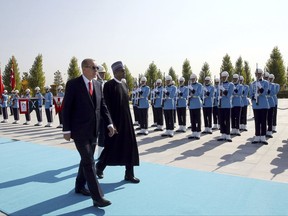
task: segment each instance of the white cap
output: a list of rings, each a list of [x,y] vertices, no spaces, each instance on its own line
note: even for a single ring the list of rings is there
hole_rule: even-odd
[[[105,68],[101,65],[97,65],[98,69],[98,73],[106,73],[106,72]]]
[[[264,72],[264,77],[267,77],[268,79],[269,75],[269,72],[265,71],[267,72]]]
[[[37,92],[37,90],[40,91],[40,87],[37,86],[35,89]]]
[[[197,75],[195,74],[191,74],[190,79],[197,79]]]
[[[48,85],[43,88],[47,89],[51,89],[51,86]]]
[[[214,81],[215,82],[220,82],[220,79],[219,78],[215,78]]]
[[[211,79],[208,75],[206,78],[205,76],[205,81],[211,81]]]
[[[156,82],[156,83],[160,83],[161,85],[162,81],[161,79],[157,79]]]
[[[168,74],[165,78],[165,81],[171,81],[172,79],[173,78],[169,75]]]
[[[179,82],[184,82],[185,80],[185,78],[184,77],[180,77],[179,80]]]
[[[269,78],[272,79],[274,79],[275,78],[274,74],[269,74]]]
[[[15,93],[19,93],[19,90],[15,90]]]
[[[237,74],[233,74],[233,79],[239,79],[239,75]]]
[[[24,91],[29,92],[30,92],[30,89],[28,88]]]
[[[242,76],[240,76],[239,79],[240,81],[244,81],[244,77]]]
[[[224,71],[221,73],[221,77],[228,77],[229,75],[230,74],[226,71]]]
[[[57,89],[60,90],[64,89],[63,88],[60,84]]]
[[[256,69],[255,73],[259,73],[263,74],[263,70],[261,69]]]
[[[140,81],[143,82],[147,82],[147,78],[145,77],[141,77]]]
[[[7,92],[7,90],[5,90],[2,92],[6,94]]]

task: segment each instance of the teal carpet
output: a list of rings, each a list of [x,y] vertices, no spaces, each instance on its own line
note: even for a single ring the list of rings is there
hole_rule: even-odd
[[[210,173],[147,163],[143,163],[134,171],[141,180],[140,184],[130,184],[123,181],[124,167],[108,167],[105,171],[105,178],[99,181],[107,199],[111,200],[112,205],[103,209],[92,207],[92,199],[74,193],[74,183],[79,161],[79,157],[77,151],[64,149],[48,146],[39,145],[25,142],[0,138],[0,211],[10,215],[120,215],[288,215],[288,184]]]

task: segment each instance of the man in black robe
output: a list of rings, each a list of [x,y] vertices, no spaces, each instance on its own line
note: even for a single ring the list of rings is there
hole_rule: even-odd
[[[138,183],[141,181],[134,176],[134,166],[139,166],[139,157],[138,148],[133,125],[130,111],[129,102],[128,90],[124,83],[120,81],[125,77],[125,70],[121,60],[111,65],[115,78],[105,83],[103,91],[105,101],[109,111],[115,128],[116,128],[117,132],[113,137],[109,137],[107,132],[105,136],[105,141],[104,148],[96,165],[97,169],[97,174],[98,178],[103,178],[103,172],[106,166],[111,166],[120,165],[125,166],[126,170],[124,180],[134,183]]]

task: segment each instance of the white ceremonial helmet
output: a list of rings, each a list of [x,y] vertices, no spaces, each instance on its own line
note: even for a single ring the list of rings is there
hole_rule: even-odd
[[[221,73],[221,77],[228,77],[229,75],[230,74],[226,71],[224,71]]]
[[[7,90],[4,90],[3,93],[6,94],[8,93]]]
[[[169,75],[168,75],[165,77],[165,81],[172,81],[172,77]]]
[[[211,81],[211,79],[208,75],[206,78],[205,76],[205,81]]]
[[[27,93],[30,93],[30,89],[29,88],[25,90]]]
[[[51,88],[52,87],[48,85],[43,88],[48,89],[50,90]]]
[[[260,69],[256,69],[255,73],[263,74],[263,70],[259,68]]]
[[[35,91],[40,91],[40,87],[37,86],[35,89]]]
[[[179,82],[184,82],[185,80],[185,78],[184,77],[180,77],[179,80]]]
[[[265,78],[269,78],[269,72],[265,71],[267,72],[264,72],[264,76]]]
[[[274,74],[269,74],[269,79],[270,79],[274,80],[275,78]]]
[[[97,65],[98,69],[98,73],[106,73],[106,72],[105,68],[101,65]]]
[[[162,80],[161,79],[157,79],[156,81],[156,85],[157,83],[162,84]]]
[[[147,82],[147,78],[143,76],[144,77],[141,77],[140,81],[143,82]]]
[[[244,81],[244,77],[242,76],[240,76],[239,79],[240,81]]]
[[[14,90],[16,91],[14,92],[18,94],[19,92],[19,90]]]
[[[59,85],[57,89],[59,90],[63,90],[63,86]]]
[[[219,84],[220,80],[219,78],[215,78],[214,81],[214,82],[218,82]]]
[[[195,74],[191,74],[190,79],[197,79],[197,75]]]

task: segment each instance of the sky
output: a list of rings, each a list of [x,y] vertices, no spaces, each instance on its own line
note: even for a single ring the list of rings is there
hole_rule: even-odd
[[[162,72],[168,73],[170,66],[174,69],[177,75],[181,77],[183,61],[187,58],[190,62],[193,73],[198,75],[205,61],[209,64],[212,77],[219,74],[223,57],[227,54],[231,57],[232,65],[241,56],[243,60],[248,61],[252,71],[254,71],[258,62],[258,68],[264,68],[274,47],[278,46],[281,53],[286,67],[288,59],[288,0],[282,0],[133,0],[0,0],[0,60],[2,72],[13,54],[16,57],[21,75],[25,72],[29,72],[37,55],[42,53],[43,59],[43,68],[46,78],[46,84],[53,84],[54,73],[58,70],[62,73],[65,82],[67,78],[67,72],[71,58],[75,56],[78,60],[78,65],[84,58],[94,58],[98,64],[106,63],[111,71],[111,64],[120,60],[126,65],[134,78],[144,73],[153,61]]]

